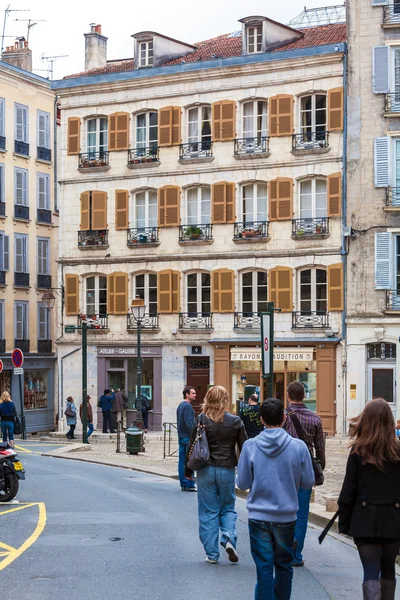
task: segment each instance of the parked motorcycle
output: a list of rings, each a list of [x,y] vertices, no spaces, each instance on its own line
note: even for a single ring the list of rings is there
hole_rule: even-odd
[[[25,471],[22,464],[18,459],[17,452],[6,442],[3,443],[0,443],[0,502],[7,502],[13,499],[17,495],[19,488],[19,480],[25,480]]]

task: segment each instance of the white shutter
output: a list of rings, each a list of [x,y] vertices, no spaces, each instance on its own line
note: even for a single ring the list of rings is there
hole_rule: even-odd
[[[4,136],[5,134],[5,100],[2,98],[0,98],[0,136]]]
[[[392,263],[392,237],[390,232],[375,232],[375,289],[391,289],[391,283],[392,279],[391,274],[393,266]]]
[[[17,105],[15,107],[15,139],[18,141],[24,141],[23,136],[23,110],[21,106]]]
[[[19,170],[15,170],[15,204],[19,205],[23,205],[23,172]]]
[[[378,46],[373,48],[373,89],[374,93],[389,93],[389,46]]]
[[[15,239],[15,271],[19,273],[23,272],[23,244],[22,239],[24,239],[20,236],[16,236]]]
[[[23,141],[26,143],[28,143],[28,109],[27,107],[23,107],[22,111],[23,113]]]
[[[5,202],[5,189],[4,172],[5,174],[4,165],[2,164],[0,164],[0,202]],[[1,127],[1,123],[0,125]],[[1,136],[1,132],[0,134]]]
[[[4,236],[4,245],[3,264],[3,270],[5,271],[9,271],[9,236]]]
[[[48,334],[48,311],[43,304],[38,304],[38,340],[45,340],[49,339]]]
[[[19,340],[24,338],[23,337],[23,307],[22,303],[16,303],[15,308],[15,339]]]
[[[390,178],[389,175],[389,161],[390,139],[389,137],[382,137],[380,138],[375,138],[374,143],[374,183],[375,187],[388,187]]]
[[[28,238],[25,234],[22,239],[23,259],[23,270],[24,274],[29,272],[28,265]]]
[[[4,332],[5,328],[4,327],[4,300],[0,300],[0,339],[5,339]]]

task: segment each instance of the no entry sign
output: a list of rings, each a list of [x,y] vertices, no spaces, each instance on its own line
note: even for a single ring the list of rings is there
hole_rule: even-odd
[[[3,362],[0,358],[0,374],[3,370]]]
[[[19,368],[23,366],[24,360],[24,356],[22,351],[18,348],[17,348],[13,350],[12,355],[12,363],[15,368]]]

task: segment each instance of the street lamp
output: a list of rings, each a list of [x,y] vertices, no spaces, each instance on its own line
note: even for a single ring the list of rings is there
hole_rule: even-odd
[[[137,406],[137,399],[141,400],[142,375],[141,354],[141,327],[145,314],[146,307],[144,301],[140,296],[136,296],[135,300],[132,300],[131,307],[131,313],[136,323],[137,327],[137,387],[136,408]]]
[[[44,292],[41,300],[45,308],[49,311],[53,309],[55,304],[56,298],[52,291],[48,290]]]

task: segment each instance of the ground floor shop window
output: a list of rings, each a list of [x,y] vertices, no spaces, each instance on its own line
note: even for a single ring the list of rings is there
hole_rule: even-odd
[[[11,371],[3,371],[0,375],[0,395],[5,391],[9,392],[10,394],[11,386]]]
[[[31,410],[47,408],[48,406],[48,371],[44,370],[25,370],[24,375],[24,410]]]
[[[154,394],[154,363],[153,358],[142,358],[142,385],[141,390],[149,399],[151,403],[151,408],[153,408]],[[137,402],[137,396],[138,392],[137,387],[137,358],[132,359],[128,359],[128,379],[127,390],[128,394],[129,408],[141,408]]]

